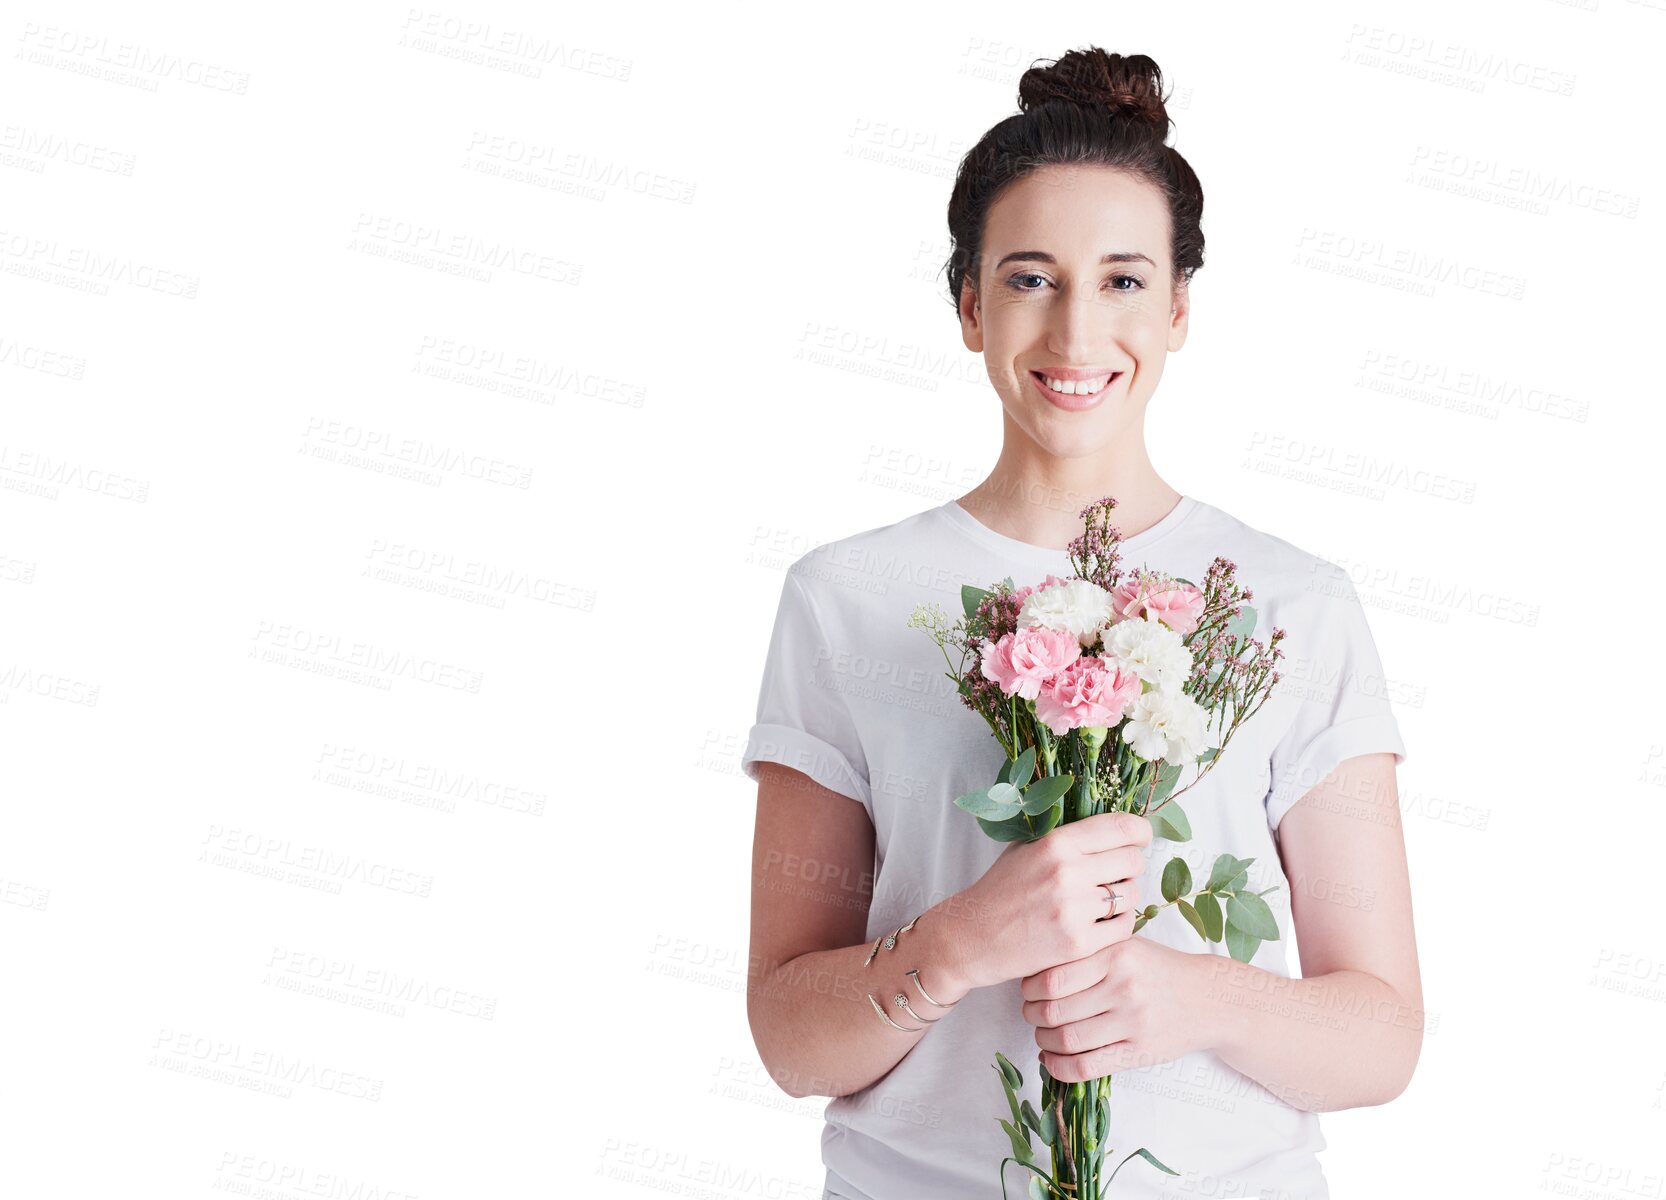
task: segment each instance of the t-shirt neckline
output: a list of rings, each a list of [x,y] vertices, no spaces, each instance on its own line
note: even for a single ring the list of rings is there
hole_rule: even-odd
[[[1063,548],[1044,547],[1002,534],[983,524],[955,499],[951,499],[938,509],[950,523],[980,543],[1006,555],[1053,560],[1067,556],[1069,552]],[[1183,494],[1171,510],[1151,526],[1135,535],[1123,538],[1118,544],[1121,553],[1140,551],[1170,534],[1187,520],[1199,503],[1192,496]],[[1112,525],[1116,524],[1113,511]]]

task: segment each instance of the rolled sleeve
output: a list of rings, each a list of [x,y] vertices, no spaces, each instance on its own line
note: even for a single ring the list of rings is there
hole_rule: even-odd
[[[756,716],[741,757],[741,770],[749,779],[758,780],[756,765],[767,760],[797,770],[830,790],[863,804],[871,812],[872,799],[863,749],[848,702],[838,688],[839,678],[827,669],[833,648],[808,592],[795,571],[789,570],[784,581],[761,681]]]
[[[1291,723],[1271,752],[1270,787],[1265,800],[1268,823],[1275,831],[1286,812],[1345,760],[1357,756],[1382,752],[1394,753],[1397,765],[1408,757],[1365,610],[1347,573],[1328,561],[1315,574],[1316,603],[1300,606],[1286,635],[1286,658],[1281,664],[1279,687],[1290,687],[1297,698]],[[1291,643],[1304,648],[1299,655],[1288,652]]]

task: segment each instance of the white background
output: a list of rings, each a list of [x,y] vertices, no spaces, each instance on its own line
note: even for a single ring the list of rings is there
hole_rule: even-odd
[[[1013,105],[1028,63],[1088,44],[1156,57],[1173,85],[1174,140],[1204,182],[1207,263],[1194,282],[1191,340],[1168,364],[1147,423],[1153,462],[1182,491],[1348,567],[1368,609],[1410,755],[1399,776],[1430,1030],[1412,1087],[1392,1105],[1323,1116],[1335,1196],[1658,1195],[1666,1169],[1666,951],[1653,902],[1666,782],[1656,626],[1662,182],[1657,136],[1663,0],[1523,4],[1239,5],[851,6],[803,16],[769,5],[562,7],[8,5],[0,86],[0,1011],[0,1194],[26,1196],[272,1194],[816,1196],[821,1101],[788,1099],[757,1064],[743,1006],[754,787],[737,773],[783,567],[812,547],[964,494],[998,451],[998,404],[942,293],[946,201],[958,157]]]

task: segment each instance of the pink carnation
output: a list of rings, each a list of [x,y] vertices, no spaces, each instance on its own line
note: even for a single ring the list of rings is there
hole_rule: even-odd
[[[1196,630],[1205,605],[1205,597],[1201,590],[1192,585],[1178,582],[1159,575],[1141,572],[1111,590],[1112,609],[1117,621],[1148,614],[1184,637]]]
[[[1005,635],[998,642],[985,644],[980,664],[985,677],[997,683],[1005,696],[1017,695],[1033,701],[1045,682],[1078,658],[1081,650],[1078,637],[1071,632],[1035,627],[1028,627]]]
[[[1036,716],[1058,736],[1081,726],[1113,726],[1121,721],[1129,705],[1141,694],[1140,679],[1128,668],[1096,656],[1085,656],[1077,659],[1042,687],[1036,700]]]

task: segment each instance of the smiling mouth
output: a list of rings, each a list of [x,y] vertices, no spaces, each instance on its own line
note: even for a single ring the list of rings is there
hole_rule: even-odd
[[[1094,406],[1122,376],[1123,372],[1113,372],[1087,380],[1061,380],[1052,378],[1040,371],[1030,371],[1030,375],[1042,395],[1056,406],[1070,410],[1079,410]]]

